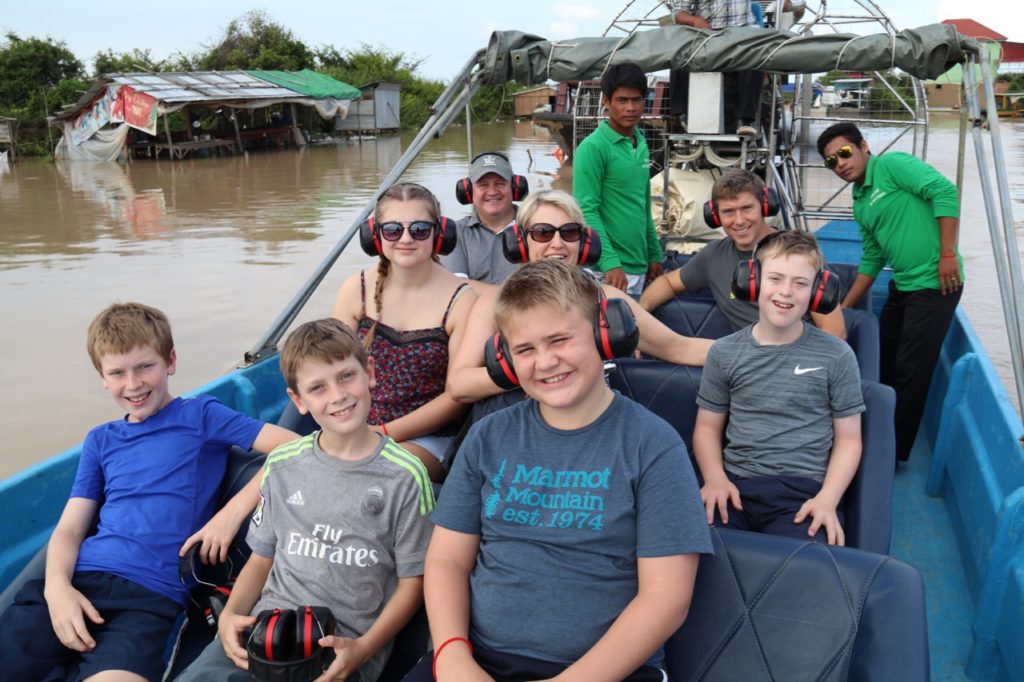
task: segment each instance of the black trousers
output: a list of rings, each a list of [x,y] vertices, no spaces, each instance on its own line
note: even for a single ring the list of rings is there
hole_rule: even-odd
[[[758,71],[724,72],[723,85],[723,94],[725,105],[725,131],[731,133],[739,120],[755,122],[758,118],[760,102],[764,81],[764,72]],[[687,115],[688,106],[689,71],[672,71],[670,75],[670,114],[674,116]]]
[[[888,297],[879,317],[880,324],[881,382],[893,387],[896,394],[895,421],[897,458],[903,461],[908,459],[917,434],[934,371],[946,333],[950,325],[963,290],[943,295],[939,290],[898,291],[890,281]]]

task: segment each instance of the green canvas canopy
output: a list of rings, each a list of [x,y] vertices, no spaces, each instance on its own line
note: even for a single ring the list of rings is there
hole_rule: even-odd
[[[354,100],[359,99],[361,95],[360,91],[355,87],[326,75],[307,69],[295,72],[275,70],[245,70],[248,74],[313,98],[319,99],[328,98]]]
[[[739,28],[716,30],[677,26],[635,32],[624,37],[581,38],[555,41],[517,31],[494,32],[490,38],[480,81],[491,86],[513,81],[526,85],[540,84],[549,80],[562,81],[598,79],[610,63],[633,62],[649,73],[665,69],[680,69],[688,71],[728,71],[759,70],[782,73],[815,73],[836,70],[885,70],[894,67],[921,79],[934,78],[967,59],[967,53],[978,52],[977,42],[960,34],[950,25],[934,24],[893,34],[856,35],[852,34],[806,35],[755,28]]]

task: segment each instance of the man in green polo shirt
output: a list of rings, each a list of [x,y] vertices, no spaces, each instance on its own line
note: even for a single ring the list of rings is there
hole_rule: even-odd
[[[573,191],[589,226],[597,231],[602,241],[602,255],[595,268],[604,273],[604,282],[628,293],[639,295],[647,282],[662,274],[663,255],[653,221],[650,205],[649,149],[643,133],[636,127],[640,120],[648,87],[645,73],[636,64],[623,63],[610,66],[601,80],[602,102],[609,117],[577,147],[573,164]]]
[[[897,401],[895,413],[897,455],[900,460],[908,460],[923,412],[935,364],[962,292],[963,266],[957,247],[959,201],[956,186],[931,166],[909,154],[892,152],[873,157],[858,127],[845,121],[825,129],[816,142],[826,166],[842,179],[853,184],[854,216],[860,227],[863,251],[857,277],[841,305],[852,307],[869,288],[887,262],[894,270],[888,297],[880,315],[881,361],[880,380],[895,389]]]

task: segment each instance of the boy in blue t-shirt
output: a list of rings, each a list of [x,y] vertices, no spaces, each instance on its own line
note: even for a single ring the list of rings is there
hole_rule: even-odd
[[[607,387],[595,335],[601,291],[584,270],[551,258],[523,266],[505,282],[495,302],[495,317],[519,382],[530,399],[493,414],[472,427],[448,476],[434,514],[435,530],[426,558],[425,594],[435,656],[424,660],[407,680],[428,680],[433,662],[437,680],[504,679],[545,679],[561,675],[583,680],[661,680],[661,645],[682,623],[689,607],[700,553],[713,551],[692,469],[682,440],[666,422]]]
[[[1,619],[5,624],[0,633],[0,668],[5,679],[84,679],[102,672],[117,680],[159,679],[163,672],[163,650],[178,612],[189,598],[179,576],[179,554],[201,540],[203,561],[223,560],[240,523],[257,503],[257,477],[212,518],[231,445],[268,452],[296,437],[291,431],[264,423],[229,409],[212,397],[173,398],[167,384],[177,365],[170,325],[162,311],[137,303],[111,304],[90,324],[86,346],[106,390],[126,413],[123,419],[96,427],[86,436],[69,500],[48,544],[45,579],[27,582]],[[88,534],[96,521],[96,534]]]

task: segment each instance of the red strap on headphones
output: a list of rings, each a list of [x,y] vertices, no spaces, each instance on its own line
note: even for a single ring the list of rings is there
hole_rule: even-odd
[[[827,281],[832,273],[829,270],[825,269],[820,272],[819,285],[810,306],[812,312],[817,310],[825,291]]]
[[[749,301],[756,303],[757,301],[757,281],[755,268],[757,264],[756,259],[752,259],[748,262],[749,278]]]
[[[281,616],[280,609],[275,609],[272,615],[268,620],[267,625],[267,630],[264,644],[266,660],[275,660],[273,653],[273,632]]]
[[[506,358],[501,349],[501,338],[500,333],[496,333],[492,339],[492,343],[496,346],[496,357],[498,360],[502,371],[508,380],[514,384],[519,386],[519,381],[515,373],[510,365],[510,358]]]
[[[603,358],[610,359],[614,357],[609,338],[609,326],[607,314],[607,303],[608,299],[604,297],[602,292],[602,298],[599,303],[598,312],[598,327],[600,334],[600,341]]]
[[[303,657],[306,658],[312,656],[312,634],[313,616],[311,607],[307,606],[304,611],[303,626],[303,645],[304,643]]]

